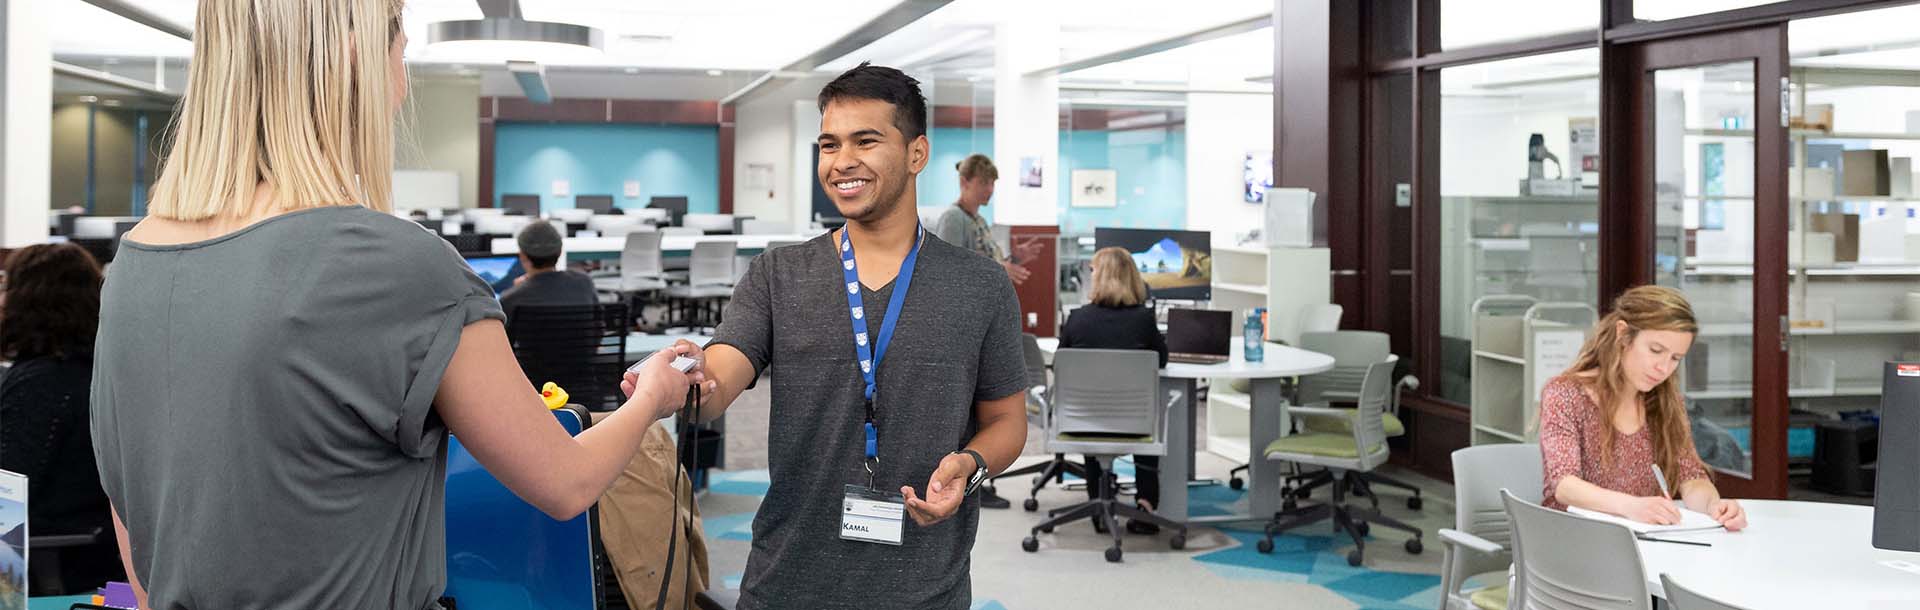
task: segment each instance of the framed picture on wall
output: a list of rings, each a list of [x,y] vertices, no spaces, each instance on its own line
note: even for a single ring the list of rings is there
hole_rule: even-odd
[[[1265,203],[1267,189],[1273,186],[1272,157],[1271,151],[1248,151],[1245,156],[1243,167],[1243,199],[1249,203]]]
[[[1043,188],[1042,164],[1041,159],[1037,157],[1022,157],[1020,165],[1020,186],[1031,188]]]
[[[1071,207],[1106,208],[1117,207],[1117,171],[1110,169],[1076,169],[1071,172],[1071,183],[1072,187],[1071,200]]]

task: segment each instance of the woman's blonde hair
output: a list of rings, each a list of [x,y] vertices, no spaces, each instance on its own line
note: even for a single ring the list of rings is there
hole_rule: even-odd
[[[983,177],[989,181],[997,181],[999,175],[996,167],[989,157],[983,154],[972,154],[955,165],[961,179],[971,179]]]
[[[1108,247],[1099,250],[1094,254],[1090,298],[1093,304],[1110,307],[1135,307],[1144,304],[1147,294],[1147,287],[1131,256],[1124,248]]]
[[[1623,398],[1634,391],[1632,383],[1626,376],[1622,361],[1625,352],[1641,331],[1668,331],[1698,334],[1698,324],[1689,303],[1681,293],[1671,288],[1647,285],[1630,289],[1615,299],[1612,309],[1597,322],[1568,373],[1596,372],[1591,378],[1568,375],[1585,385],[1594,395],[1598,415],[1607,432],[1601,436],[1600,455],[1603,463],[1611,463],[1616,435],[1611,424]],[[1670,376],[1660,384],[1637,397],[1647,408],[1646,426],[1652,437],[1655,463],[1670,477],[1677,476],[1682,459],[1694,450],[1689,421],[1677,376]],[[1625,322],[1625,332],[1618,332],[1618,322]]]
[[[398,38],[402,0],[202,0],[198,6],[192,63],[172,134],[173,144],[154,187],[149,214],[176,220],[244,217],[249,213],[257,185],[263,182],[274,188],[273,211],[354,204],[389,212],[394,148],[393,75],[389,66],[389,46]]]

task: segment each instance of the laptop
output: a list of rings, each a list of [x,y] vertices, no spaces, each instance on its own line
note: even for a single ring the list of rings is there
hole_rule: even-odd
[[[1167,311],[1169,362],[1193,364],[1219,364],[1229,361],[1232,336],[1232,312],[1219,310],[1184,309],[1176,308]]]

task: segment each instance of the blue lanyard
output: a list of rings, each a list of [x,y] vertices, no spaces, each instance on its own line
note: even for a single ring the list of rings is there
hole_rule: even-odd
[[[886,352],[910,286],[924,230],[917,225],[914,244],[901,264],[877,337],[870,343],[857,266],[849,231],[843,227],[840,242],[840,249],[857,360],[864,380],[865,414],[865,455],[868,460],[877,460],[877,431],[874,421],[874,398],[876,391],[876,370]]]

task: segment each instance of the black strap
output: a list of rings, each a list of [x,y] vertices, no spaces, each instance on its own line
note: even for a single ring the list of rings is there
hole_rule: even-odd
[[[687,476],[686,460],[681,458],[686,455],[697,461],[698,435],[694,428],[694,419],[697,414],[700,400],[700,387],[696,384],[690,388],[686,403],[676,423],[678,442],[687,452],[676,456],[676,474],[673,484],[668,553],[656,601],[653,607],[657,610],[664,610],[672,576],[677,547],[677,540],[681,534],[679,496],[682,479]],[[686,605],[690,606],[693,595],[691,588],[691,554],[684,560],[687,564],[685,571]]]

